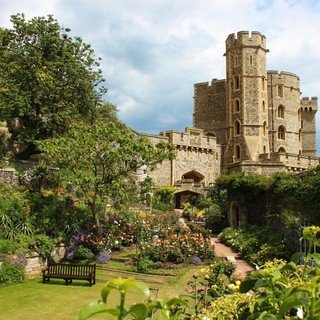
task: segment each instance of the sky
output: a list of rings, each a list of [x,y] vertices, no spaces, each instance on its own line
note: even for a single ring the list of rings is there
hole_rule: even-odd
[[[184,131],[185,127],[192,127],[193,101],[193,84],[200,82],[211,82],[212,78],[225,79],[225,41],[228,35],[240,31],[258,31],[266,36],[268,52],[267,57],[267,69],[291,72],[299,76],[300,82],[301,97],[320,97],[320,1],[316,0],[44,0],[0,0],[0,27],[11,28],[10,15],[24,13],[27,20],[40,16],[45,17],[49,14],[53,15],[62,27],[71,28],[71,36],[79,36],[94,49],[96,58],[101,57],[101,69],[106,80],[105,86],[109,89],[104,99],[117,106],[119,118],[133,129],[139,132],[156,134],[168,130]],[[320,110],[316,116],[317,128],[317,154],[320,155]]]

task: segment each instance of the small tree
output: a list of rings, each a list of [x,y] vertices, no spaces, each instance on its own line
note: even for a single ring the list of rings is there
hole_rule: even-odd
[[[138,186],[132,176],[139,168],[146,166],[148,170],[152,170],[165,159],[169,159],[174,157],[173,149],[171,145],[163,142],[153,145],[150,140],[145,137],[135,136],[129,128],[118,122],[107,122],[99,121],[92,124],[79,123],[73,125],[67,135],[63,137],[47,140],[39,143],[40,148],[46,152],[54,165],[67,170],[70,172],[69,178],[70,183],[76,187],[79,195],[83,198],[90,209],[95,223],[99,226],[99,216],[108,201],[112,199],[115,205],[120,206],[129,205],[137,199],[131,195],[138,194],[137,190]]]

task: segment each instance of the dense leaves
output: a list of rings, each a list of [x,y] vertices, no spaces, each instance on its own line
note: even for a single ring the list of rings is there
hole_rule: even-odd
[[[166,159],[174,157],[172,146],[166,143],[161,142],[155,146],[147,138],[139,136],[135,136],[131,130],[122,124],[117,122],[108,122],[98,121],[91,125],[80,123],[72,125],[67,135],[63,137],[47,140],[39,143],[40,148],[46,152],[50,159],[56,166],[69,171],[68,180],[73,186],[77,188],[77,194],[84,199],[90,208],[96,224],[99,224],[98,214],[105,206],[111,198],[115,207],[124,207],[133,203],[137,198],[139,190],[136,180],[131,177],[140,169],[143,175],[145,170],[153,170],[157,164]]]
[[[84,119],[93,120],[97,113],[98,107],[102,105],[101,98],[105,91],[101,84],[103,80],[101,72],[98,68],[99,64],[95,61],[93,51],[90,46],[84,43],[80,37],[72,38],[68,35],[69,29],[60,27],[57,21],[50,15],[46,18],[42,17],[34,18],[27,22],[23,14],[18,14],[11,17],[13,29],[0,29],[0,120],[7,120],[13,141],[21,143],[19,157],[26,158],[38,152],[33,141],[44,139],[64,133],[71,122],[77,119]]]

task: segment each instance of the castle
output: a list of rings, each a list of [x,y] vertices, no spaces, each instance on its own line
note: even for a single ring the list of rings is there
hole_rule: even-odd
[[[186,128],[185,132],[179,132],[174,130],[163,132],[158,135],[148,135],[153,142],[164,140],[175,145],[176,153],[176,159],[164,162],[156,171],[147,174],[153,178],[156,186],[172,185],[176,187],[175,204],[177,208],[192,194],[202,194],[212,185],[222,170],[270,175],[276,172],[299,172],[307,170],[318,165],[320,160],[316,156],[316,134],[315,115],[317,111],[317,97],[300,99],[300,80],[298,76],[289,72],[267,71],[266,66],[266,55],[268,51],[266,44],[266,37],[258,32],[241,31],[236,34],[230,34],[226,41],[226,79],[219,80],[213,79],[210,84],[206,82],[194,84],[194,101],[193,128]]]

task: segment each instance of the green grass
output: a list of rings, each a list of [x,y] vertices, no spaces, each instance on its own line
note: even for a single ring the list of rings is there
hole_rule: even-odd
[[[169,276],[149,274],[134,274],[116,271],[117,270],[98,270],[97,275],[97,283],[91,287],[85,281],[74,281],[73,284],[66,286],[63,280],[52,280],[48,283],[43,284],[41,279],[30,280],[24,283],[8,286],[0,287],[0,318],[7,320],[49,320],[53,319],[62,320],[77,319],[78,313],[82,306],[92,301],[100,299],[100,291],[106,282],[115,278],[122,277],[122,278],[133,277],[138,280],[146,282],[151,290],[152,296],[160,298],[169,297],[173,297],[185,292],[185,288],[192,275],[200,267],[188,267],[178,270],[168,270],[176,276]],[[129,305],[135,302],[143,301],[145,298],[140,292],[130,291],[127,301]],[[114,306],[118,304],[118,296],[115,294],[110,296],[109,301],[109,305]],[[106,319],[104,316],[100,315],[91,319]]]

